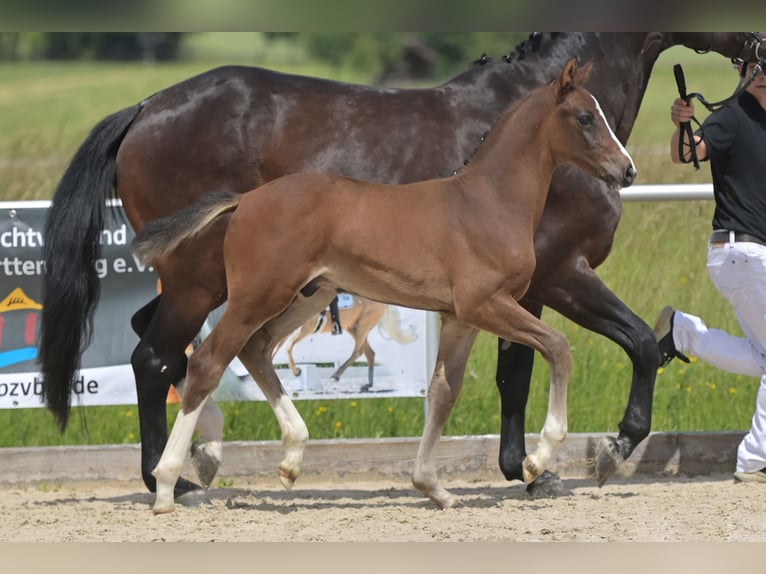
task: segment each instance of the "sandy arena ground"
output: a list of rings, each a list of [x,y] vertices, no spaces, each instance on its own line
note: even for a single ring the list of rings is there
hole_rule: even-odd
[[[245,479],[236,479],[231,486],[213,488],[206,493],[190,495],[171,514],[155,516],[150,512],[153,499],[140,482],[107,481],[0,485],[0,541],[71,542],[98,541],[189,541],[276,542],[335,541],[375,542],[404,541],[679,541],[683,542],[766,541],[766,484],[737,484],[729,474],[693,478],[663,477],[618,479],[599,489],[592,480],[565,480],[573,496],[538,500],[528,498],[522,484],[491,481],[444,480],[445,486],[462,498],[462,506],[441,512],[405,481],[389,480],[363,481],[301,478],[292,492],[285,492],[276,480],[248,484]]]

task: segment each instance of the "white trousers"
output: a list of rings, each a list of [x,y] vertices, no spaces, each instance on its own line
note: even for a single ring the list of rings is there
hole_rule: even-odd
[[[700,358],[707,363],[725,371],[760,378],[760,385],[758,390],[755,410],[750,429],[738,447],[736,471],[752,472],[766,467],[766,246],[745,242],[738,242],[709,247],[707,267],[713,284],[732,306],[746,338],[733,336],[723,330],[709,329],[701,318],[679,311],[675,312],[673,335],[676,348],[682,353]]]

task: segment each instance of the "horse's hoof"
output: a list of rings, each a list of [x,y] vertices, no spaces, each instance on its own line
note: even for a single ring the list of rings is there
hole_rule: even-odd
[[[196,441],[191,445],[191,460],[200,481],[205,489],[209,488],[216,474],[221,463],[222,443],[217,441],[204,442]]]
[[[605,437],[599,443],[596,448],[595,457],[593,463],[596,480],[600,488],[616,471],[624,461],[624,458],[619,447],[619,443],[616,439],[609,437]]]
[[[294,485],[295,481],[297,477],[293,474],[286,470],[280,467],[279,471],[279,475],[280,481],[285,489],[285,490],[290,491]]]
[[[462,505],[460,498],[449,493],[445,497],[443,497],[438,500],[434,499],[434,500],[441,510],[458,507]]]
[[[169,513],[174,511],[174,504],[168,505],[160,505],[156,504],[152,507],[152,511],[154,515],[163,514]]]
[[[171,512],[174,510],[174,497],[177,495],[171,489],[169,484],[165,484],[158,481],[154,504],[152,508],[153,514],[163,514]],[[180,483],[183,479],[179,479]]]
[[[371,383],[367,383],[369,384],[362,385],[360,389],[360,392],[369,392],[371,389],[373,385]]]
[[[199,507],[203,505],[211,506],[212,502],[208,495],[208,491],[204,490],[196,490],[187,493],[175,499],[175,504],[185,507]]]
[[[546,470],[537,478],[526,486],[527,496],[533,499],[554,498],[565,496],[571,496],[572,492],[565,487],[560,477],[552,472]]]
[[[179,497],[190,492],[202,490],[201,486],[197,484],[187,480],[179,476],[174,489],[174,497]]]
[[[293,374],[296,377],[300,377],[302,373],[302,371],[300,368],[296,368]]]
[[[541,475],[542,475],[545,470],[530,456],[526,456],[522,464],[522,471],[523,479],[526,484],[530,484]]]

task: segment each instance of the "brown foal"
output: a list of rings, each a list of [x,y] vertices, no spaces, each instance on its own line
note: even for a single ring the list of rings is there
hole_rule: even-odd
[[[413,473],[413,484],[444,509],[458,500],[438,483],[432,454],[462,386],[465,362],[479,329],[534,348],[549,362],[551,381],[548,411],[537,449],[524,460],[524,480],[529,483],[542,473],[567,432],[567,386],[572,362],[566,338],[517,304],[529,286],[535,264],[533,237],[541,216],[554,169],[566,161],[605,181],[611,189],[631,185],[636,175],[634,162],[610,129],[596,99],[581,86],[587,78],[589,66],[578,72],[576,60],[571,58],[555,81],[535,90],[502,115],[469,165],[452,177],[404,185],[386,185],[319,173],[284,176],[245,194],[216,191],[192,207],[146,226],[134,241],[134,253],[145,262],[160,260],[190,237],[206,233],[214,221],[227,226],[224,247],[229,306],[215,329],[190,358],[181,409],[154,475],[158,481],[154,513],[172,511],[175,486],[199,413],[230,361],[238,355],[258,384],[273,389],[280,386],[265,350],[288,323],[306,319],[338,289],[380,302],[440,312],[442,323],[436,366],[429,389],[427,418]],[[288,454],[279,469],[288,488],[299,474],[307,433],[292,413],[280,421],[287,437],[297,428],[297,439],[286,439]],[[287,411],[284,394],[271,403],[278,417]],[[321,302],[306,303],[316,291],[322,291]]]

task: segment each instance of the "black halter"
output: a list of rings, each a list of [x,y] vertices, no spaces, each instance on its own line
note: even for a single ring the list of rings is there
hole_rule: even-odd
[[[718,110],[737,97],[752,83],[757,76],[766,66],[766,40],[757,32],[749,33],[739,57],[730,60],[740,69],[740,81],[734,92],[728,98],[712,103],[706,100],[702,94],[695,92],[687,94],[683,71],[680,64],[674,65],[674,73],[680,97],[688,102],[693,98],[697,99],[710,112]],[[685,144],[683,135],[679,139],[679,158],[682,163],[693,163],[696,170],[700,167],[693,138],[693,132],[690,122],[683,122],[680,126],[689,143]],[[749,77],[745,78],[747,62],[757,62]],[[684,145],[688,145],[691,149],[690,159],[686,160],[684,156]],[[701,125],[695,117],[691,118],[701,129]]]

